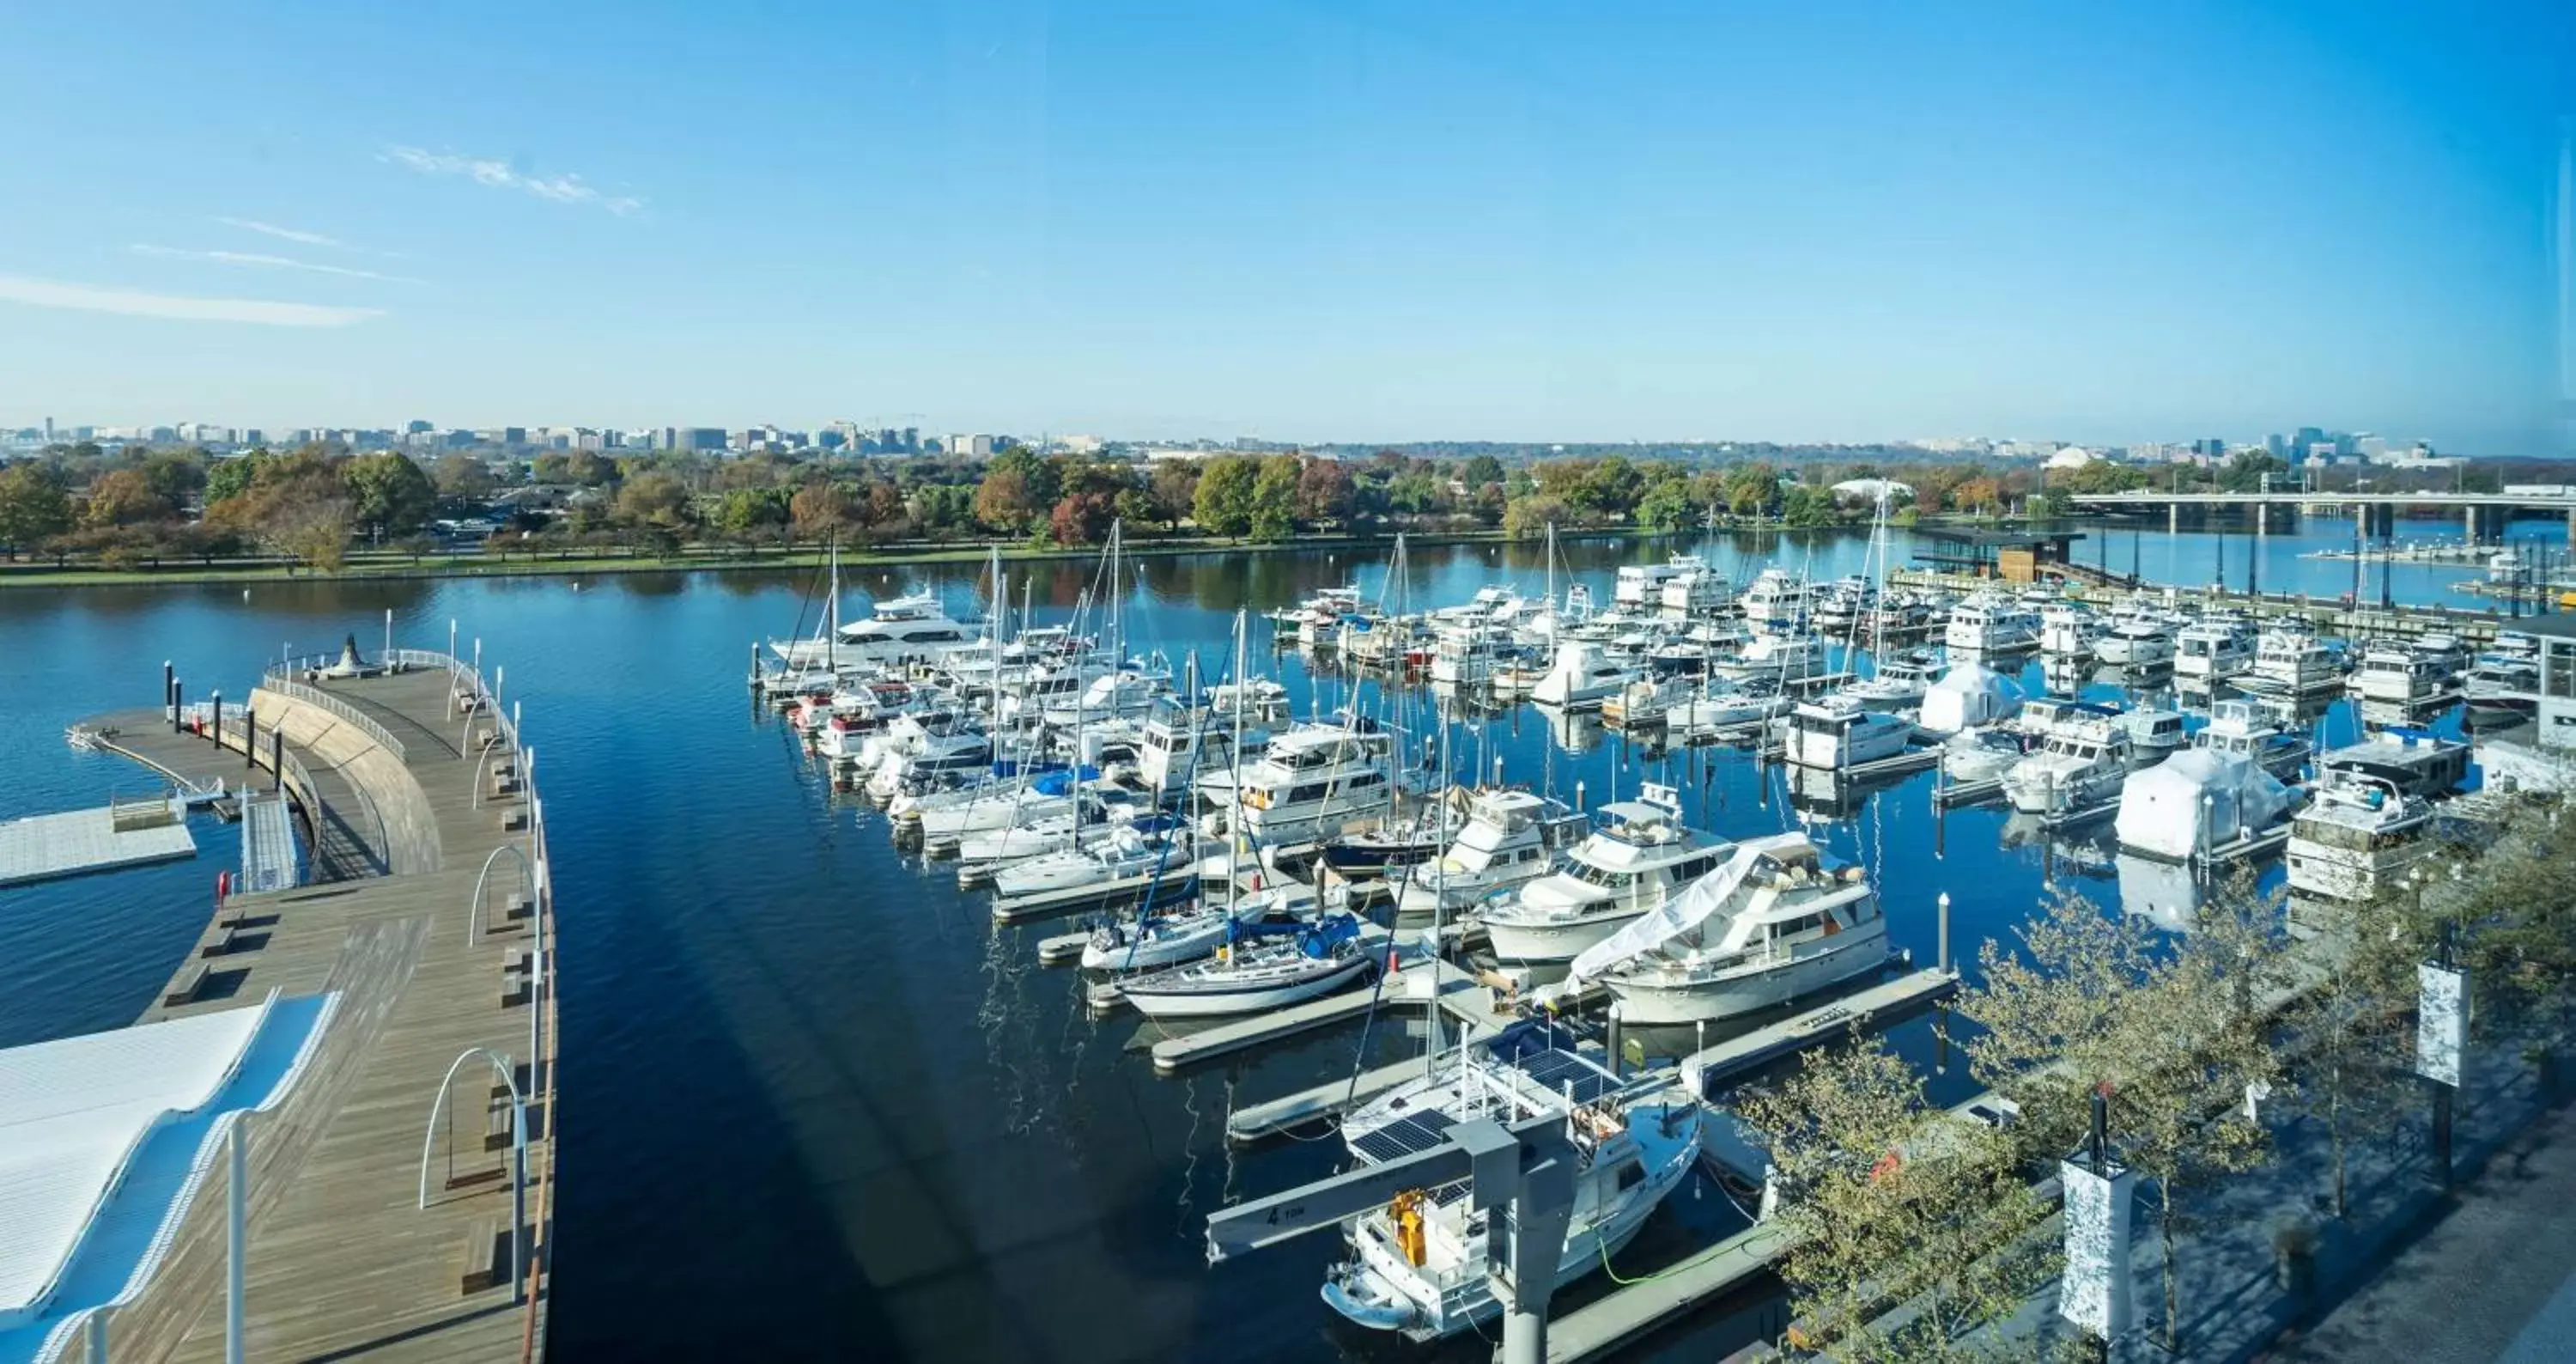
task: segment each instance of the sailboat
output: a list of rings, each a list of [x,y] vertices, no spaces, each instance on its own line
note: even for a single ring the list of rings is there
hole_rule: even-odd
[[[1378,956],[1361,942],[1360,921],[1348,914],[1329,914],[1314,922],[1281,930],[1229,921],[1228,946],[1214,958],[1139,976],[1121,983],[1119,990],[1128,1003],[1149,1018],[1218,1016],[1263,1011],[1327,994],[1364,980],[1381,966]]]

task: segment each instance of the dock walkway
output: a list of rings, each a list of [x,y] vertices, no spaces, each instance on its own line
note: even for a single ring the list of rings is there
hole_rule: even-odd
[[[251,1128],[245,1339],[250,1359],[525,1359],[542,1356],[552,1237],[554,992],[550,896],[518,867],[542,856],[542,836],[509,723],[489,707],[469,737],[447,716],[451,672],[412,654],[415,671],[321,684],[402,741],[398,754],[326,708],[272,689],[253,693],[258,763],[269,762],[272,724],[284,733],[288,789],[315,839],[316,885],[231,897],[139,1021],[241,1006],[270,992],[340,991],[341,1011],[299,1089]],[[108,1322],[112,1360],[213,1361],[224,1356],[224,1174],[213,1174],[191,1204],[158,1277]],[[172,734],[157,711],[154,726],[92,721],[108,746],[170,774],[219,765],[241,784],[245,759],[234,732],[220,751],[203,737]],[[512,1269],[512,1090],[526,1097],[527,1238]],[[439,1132],[427,1129],[443,1077],[454,1075]],[[419,1207],[424,1137],[431,1136],[427,1207]],[[264,788],[278,774],[249,773]]]
[[[0,823],[0,888],[194,856],[195,843],[175,802],[156,796],[146,801],[124,801],[98,808],[23,817]]]

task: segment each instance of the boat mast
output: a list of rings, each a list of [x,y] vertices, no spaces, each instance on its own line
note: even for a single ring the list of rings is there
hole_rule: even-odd
[[[1233,678],[1236,688],[1229,761],[1231,802],[1227,820],[1227,848],[1225,882],[1225,907],[1231,939],[1231,922],[1235,905],[1241,831],[1242,794],[1240,780],[1243,734],[1243,709],[1248,690],[1246,675],[1246,628],[1247,608],[1239,606],[1235,616]]]
[[[837,533],[829,539],[827,553],[829,582],[823,614],[823,632],[825,637],[827,670],[837,675],[836,647],[839,624],[839,584],[837,560]]]

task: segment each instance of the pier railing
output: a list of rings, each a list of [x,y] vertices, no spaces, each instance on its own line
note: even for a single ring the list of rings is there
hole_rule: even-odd
[[[262,684],[263,688],[319,708],[356,727],[372,741],[398,758],[407,758],[406,747],[379,724],[352,705],[317,688],[291,680],[276,669],[271,669]]]
[[[528,1076],[548,1134],[539,1168],[534,1173],[538,1206],[531,1227],[532,1242],[520,1271],[527,1276],[521,1361],[531,1364],[543,1350],[538,1307],[551,1256],[551,1194],[555,1179],[555,1134],[561,1132],[556,1079],[559,1029],[554,953],[557,934],[543,806],[534,779],[533,756],[525,746],[520,727],[498,701],[477,667],[441,651],[395,648],[385,654],[388,664],[407,669],[442,669],[451,675],[451,691],[472,699],[467,728],[479,720],[490,725],[494,748],[508,752],[515,760],[528,814],[528,838],[533,867],[532,916],[536,927],[534,983]],[[459,745],[459,760],[472,758],[473,743]]]

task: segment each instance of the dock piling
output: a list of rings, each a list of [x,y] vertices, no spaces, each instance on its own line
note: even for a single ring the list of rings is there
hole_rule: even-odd
[[[1945,972],[1950,971],[1950,918],[1951,896],[1944,890],[1937,897],[1937,952],[1936,963],[1939,969]]]

